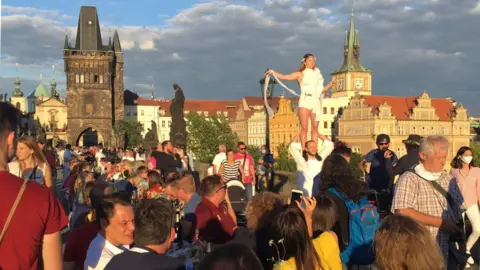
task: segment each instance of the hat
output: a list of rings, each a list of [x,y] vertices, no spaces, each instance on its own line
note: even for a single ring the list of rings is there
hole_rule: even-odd
[[[402,141],[404,144],[420,146],[420,142],[423,137],[419,136],[421,135],[412,134],[410,135],[409,135],[407,139]]]
[[[376,144],[383,143],[390,143],[390,137],[386,134],[379,134],[376,139]]]

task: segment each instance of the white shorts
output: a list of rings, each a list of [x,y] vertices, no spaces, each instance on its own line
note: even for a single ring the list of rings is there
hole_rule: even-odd
[[[301,95],[301,96],[299,100],[299,108],[304,108],[312,111],[315,115],[315,121],[320,121],[321,115],[320,100],[317,98],[313,96]]]

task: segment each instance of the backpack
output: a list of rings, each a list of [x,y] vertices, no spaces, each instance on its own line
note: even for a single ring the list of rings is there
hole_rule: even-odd
[[[148,166],[148,170],[152,170],[156,169],[156,161],[155,157],[149,157],[147,161]]]
[[[362,265],[369,265],[373,263],[375,259],[375,256],[372,247],[373,240],[377,229],[380,225],[380,217],[376,207],[371,204],[366,197],[362,197],[357,205],[353,200],[347,199],[346,195],[337,191],[337,190],[329,187],[328,191],[340,198],[344,201],[349,213],[349,242],[345,249],[341,254],[341,261],[345,264],[350,263]]]

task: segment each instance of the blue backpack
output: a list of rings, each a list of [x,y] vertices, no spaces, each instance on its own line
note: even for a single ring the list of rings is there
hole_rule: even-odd
[[[375,259],[374,250],[373,252],[372,245],[376,231],[380,224],[380,218],[376,207],[369,202],[366,197],[362,197],[357,205],[353,200],[347,199],[346,195],[337,191],[337,190],[329,187],[328,191],[340,198],[344,201],[349,213],[349,242],[345,249],[341,254],[341,260],[343,264],[351,263],[361,265],[369,265],[373,263]]]

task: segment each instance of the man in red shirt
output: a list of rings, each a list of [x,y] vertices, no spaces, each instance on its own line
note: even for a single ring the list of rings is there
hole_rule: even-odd
[[[251,155],[247,153],[247,148],[244,142],[238,142],[237,144],[238,152],[234,156],[235,160],[240,160],[245,176],[243,179],[243,183],[245,187],[247,199],[249,202],[253,196],[254,187],[256,182],[255,175],[255,165],[253,159]]]
[[[20,112],[8,103],[0,102],[0,177],[1,181],[0,196],[0,229],[8,228],[0,244],[0,269],[38,269],[41,255],[43,263],[43,268],[55,270],[62,269],[62,253],[60,229],[66,226],[67,220],[51,190],[45,186],[40,185],[32,181],[29,181],[7,228],[6,222],[19,192],[24,184],[24,180],[8,173],[8,162],[13,157],[16,144],[16,131],[19,124]]]
[[[196,227],[199,231],[199,236],[200,240],[209,242],[215,244],[224,244],[233,239],[234,232],[237,227],[237,219],[232,207],[226,190],[226,186],[220,176],[216,175],[208,176],[202,181],[200,188],[200,193],[203,197],[202,200],[195,210],[196,222]],[[225,200],[226,205],[222,204]]]

